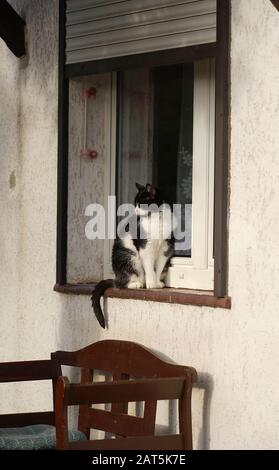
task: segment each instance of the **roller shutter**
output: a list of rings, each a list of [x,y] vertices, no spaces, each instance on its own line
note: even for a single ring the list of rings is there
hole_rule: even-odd
[[[216,0],[102,0],[67,0],[66,31],[66,63],[70,64],[112,58],[129,55],[216,42]]]

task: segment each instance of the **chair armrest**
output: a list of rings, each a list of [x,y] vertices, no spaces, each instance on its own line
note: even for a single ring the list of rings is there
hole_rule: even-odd
[[[56,364],[50,359],[48,360],[20,361],[21,362],[6,362],[0,363],[0,383],[11,382],[25,381],[46,380],[54,378],[58,375],[56,371]]]

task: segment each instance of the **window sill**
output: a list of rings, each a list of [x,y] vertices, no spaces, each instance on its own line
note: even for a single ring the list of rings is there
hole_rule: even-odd
[[[208,291],[203,291],[171,288],[157,289],[126,289],[108,288],[104,297],[124,299],[129,299],[167,303],[201,306],[206,306],[216,308],[231,309],[231,298],[229,297],[219,298],[214,296],[212,292]],[[56,292],[69,294],[82,295],[91,295],[95,287],[95,282],[90,284],[69,284],[61,285],[57,284],[53,287]]]

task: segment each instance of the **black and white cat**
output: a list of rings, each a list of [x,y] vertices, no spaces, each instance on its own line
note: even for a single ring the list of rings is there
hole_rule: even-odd
[[[174,252],[173,223],[172,212],[169,205],[165,205],[160,193],[153,185],[149,184],[145,186],[136,183],[138,192],[135,198],[135,214],[137,226],[137,232],[138,236],[135,238],[128,232],[123,237],[115,239],[112,252],[112,267],[115,274],[115,279],[104,280],[98,283],[91,297],[93,310],[101,326],[105,329],[105,320],[100,304],[100,300],[107,288],[111,287],[137,289],[140,288],[163,288],[164,284],[163,280],[166,273],[166,268]],[[160,210],[155,210],[157,206]]]

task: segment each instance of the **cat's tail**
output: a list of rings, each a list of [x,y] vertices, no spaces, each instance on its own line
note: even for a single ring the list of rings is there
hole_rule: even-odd
[[[107,279],[109,280],[104,280],[100,282],[96,285],[95,290],[93,291],[91,299],[94,312],[99,323],[104,329],[105,327],[105,320],[101,306],[100,301],[101,298],[104,294],[105,290],[109,288],[114,287],[114,283],[113,279]]]

